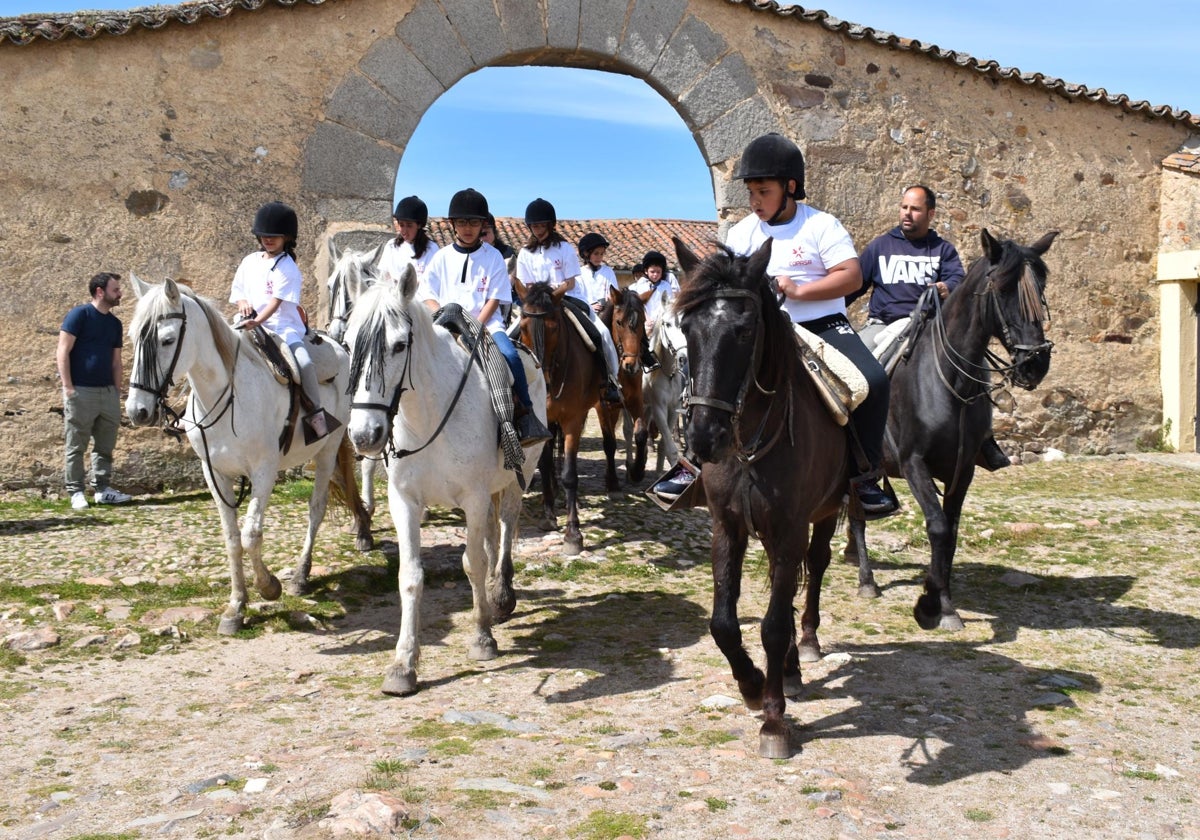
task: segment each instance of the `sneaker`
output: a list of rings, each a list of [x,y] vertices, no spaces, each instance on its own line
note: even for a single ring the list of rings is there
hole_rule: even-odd
[[[74,510],[83,510],[88,508],[89,506],[86,495],[83,491],[77,491],[71,494],[71,505]]]
[[[516,419],[514,423],[520,443],[524,447],[541,444],[552,438],[551,433],[534,412],[528,411]]]
[[[133,499],[131,495],[118,491],[110,487],[107,487],[102,490],[97,491],[94,498],[96,504],[104,504],[108,505],[123,504],[130,502]],[[75,506],[75,501],[73,496],[73,506]]]
[[[644,349],[640,360],[645,371],[650,372],[657,370],[661,366],[657,357],[652,350]]]
[[[876,518],[889,515],[899,510],[899,506],[881,489],[875,480],[857,485],[858,497],[864,513]]]
[[[681,467],[678,473],[655,484],[652,489],[655,494],[665,499],[672,500],[677,499],[695,481],[696,475],[686,468]]]

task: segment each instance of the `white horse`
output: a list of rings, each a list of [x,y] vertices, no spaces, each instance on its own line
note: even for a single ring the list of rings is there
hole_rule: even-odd
[[[348,250],[339,252],[333,242],[329,243],[330,255],[333,261],[333,267],[327,280],[329,295],[328,325],[326,331],[337,342],[344,343],[346,324],[355,303],[365,290],[375,283],[378,278],[377,271],[387,240],[385,239],[374,248],[367,251]]]
[[[279,471],[316,460],[306,539],[288,587],[289,593],[300,594],[306,589],[315,537],[325,514],[331,477],[335,477],[355,517],[359,550],[371,548],[370,521],[362,508],[354,482],[353,452],[342,432],[307,445],[287,387],[280,383],[247,338],[226,323],[216,305],[169,279],[157,287],[131,277],[139,301],[130,326],[134,352],[126,414],[135,427],[157,423],[175,377],[186,377],[191,390],[180,423],[201,461],[204,475],[219,512],[230,566],[232,596],[217,628],[221,634],[232,635],[243,627],[247,600],[243,558],[248,555],[254,571],[256,588],[265,600],[280,598],[281,584],[262,562],[263,515]],[[349,419],[348,356],[342,347],[329,341],[312,349],[320,380],[322,406],[342,423]],[[239,496],[234,483],[242,476],[250,478],[250,498],[239,534],[237,516]],[[290,434],[290,448],[286,456],[281,450],[285,434]]]
[[[401,623],[394,662],[387,668],[382,691],[391,695],[408,695],[418,690],[420,603],[424,585],[419,530],[423,509],[430,504],[461,509],[466,518],[467,540],[462,562],[472,587],[474,632],[467,649],[472,660],[490,660],[499,654],[491,630],[493,615],[508,616],[514,607],[511,552],[521,506],[521,491],[515,472],[505,469],[497,438],[498,423],[484,375],[449,332],[435,325],[424,303],[414,300],[417,276],[410,265],[397,288],[381,284],[365,292],[352,313],[347,332],[352,354],[351,376],[354,395],[347,432],[359,453],[372,458],[390,450],[388,500],[398,539]],[[545,423],[546,387],[533,359],[522,353],[535,413]],[[525,482],[531,479],[541,447],[526,448],[523,471]]]
[[[660,363],[659,369],[643,372],[643,399],[645,421],[660,434],[656,447],[656,473],[661,474],[666,466],[675,464],[679,458],[679,452],[675,439],[682,396],[687,383],[687,355],[686,341],[673,312],[666,311],[656,326],[651,340],[652,348]]]

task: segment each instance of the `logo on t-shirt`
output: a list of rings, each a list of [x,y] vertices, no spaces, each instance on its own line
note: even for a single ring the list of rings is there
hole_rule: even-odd
[[[812,260],[806,259],[801,245],[795,245],[792,249],[788,265],[792,267],[811,265]]]

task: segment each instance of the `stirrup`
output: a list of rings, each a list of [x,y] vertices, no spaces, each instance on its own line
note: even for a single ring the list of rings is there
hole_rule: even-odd
[[[851,478],[849,482],[849,504],[852,516],[867,521],[875,521],[898,513],[901,508],[898,498],[887,477],[881,468]],[[863,503],[862,490],[873,490],[882,500],[871,504]],[[879,487],[873,486],[878,482]]]
[[[341,427],[342,423],[332,415],[322,408],[305,416],[302,420],[302,427],[304,435],[305,445],[310,445],[326,437]]]

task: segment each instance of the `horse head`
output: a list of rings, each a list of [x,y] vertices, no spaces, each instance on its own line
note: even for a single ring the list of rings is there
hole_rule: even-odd
[[[516,280],[522,299],[521,315],[519,324],[521,341],[532,353],[542,367],[546,369],[546,360],[554,358],[558,348],[561,329],[561,300],[566,291],[566,286],[560,286],[558,290],[551,290],[549,283],[539,282],[526,285]]]
[[[725,247],[701,259],[677,238],[673,238],[678,259],[686,277],[673,305],[686,341],[689,363],[690,396],[686,416],[686,436],[696,457],[704,463],[725,460],[739,444],[738,424],[753,384],[761,393],[767,393],[758,381],[771,375],[768,370],[785,361],[789,351],[777,345],[783,317],[766,272],[772,241],[768,241],[749,257],[736,256]]]
[[[186,315],[179,286],[169,278],[160,287],[149,284],[130,274],[138,301],[130,327],[134,350],[129,391],[126,402],[126,413],[133,426],[148,426],[156,423],[168,390],[174,383],[174,376],[186,371],[190,362],[185,349]]]
[[[1044,295],[1048,269],[1042,259],[1059,232],[1051,231],[1030,246],[1023,246],[1011,240],[996,240],[985,228],[980,235],[987,263],[985,296],[991,334],[1002,343],[1012,359],[1006,373],[1012,383],[1027,390],[1035,388],[1049,371],[1052,343],[1045,338],[1044,323],[1050,318]]]
[[[328,333],[335,341],[343,342],[348,318],[356,300],[376,281],[375,267],[382,254],[384,243],[370,251],[360,252],[351,250],[339,251],[334,242],[330,240],[329,247],[333,265],[326,283],[329,291]]]
[[[622,372],[630,376],[639,376],[641,372],[641,356],[643,344],[646,338],[646,327],[645,304],[654,290],[639,294],[630,289],[620,290],[610,287],[608,301],[612,309],[611,332],[618,354]]]
[[[378,284],[366,289],[350,314],[345,335],[351,358],[349,392],[353,398],[347,433],[357,452],[368,457],[382,455],[390,440],[392,425],[403,393],[412,387],[411,365],[412,349],[422,325],[432,335],[431,320],[422,303],[413,300],[417,285],[415,269],[410,263],[405,269],[399,285]]]

